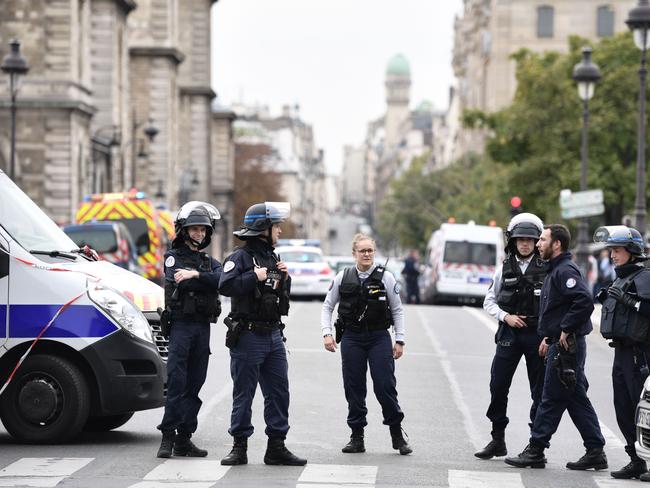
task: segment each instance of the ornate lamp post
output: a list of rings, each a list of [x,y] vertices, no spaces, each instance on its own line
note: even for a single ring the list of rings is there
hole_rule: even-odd
[[[650,44],[649,34],[650,24],[650,5],[648,0],[639,0],[638,5],[629,11],[628,18],[625,22],[633,33],[635,45],[641,50],[641,58],[639,74],[640,89],[638,103],[638,111],[637,162],[635,212],[635,226],[644,236],[646,232],[646,196],[645,189],[646,185],[645,164],[645,138],[646,134],[645,123],[646,76],[647,72],[646,64],[647,56],[647,50]]]
[[[11,126],[10,149],[10,154],[9,177],[15,181],[15,159],[16,127],[16,98],[19,86],[19,78],[28,72],[29,68],[26,61],[20,54],[20,44],[18,40],[12,39],[10,43],[11,51],[5,57],[0,68],[3,72],[9,75],[9,89],[11,101],[10,106]]]
[[[132,150],[131,173],[131,182],[130,187],[135,189],[137,181],[137,157],[145,156],[147,154],[142,145],[138,151]],[[159,132],[159,130],[154,126],[153,119],[149,118],[147,125],[144,127],[143,131],[149,142],[152,143]],[[132,131],[132,139],[123,147],[124,151],[129,145],[137,143],[137,129],[141,127],[145,122],[138,122],[135,117],[135,113],[134,111]]]
[[[592,48],[586,46],[582,51],[582,61],[574,66],[573,79],[577,82],[578,94],[583,103],[581,149],[581,166],[580,191],[587,191],[588,149],[589,105],[589,100],[593,97],[596,83],[600,79],[601,75],[598,66],[591,61]],[[588,217],[582,217],[579,222],[578,226],[577,247],[577,263],[586,278],[588,270]]]

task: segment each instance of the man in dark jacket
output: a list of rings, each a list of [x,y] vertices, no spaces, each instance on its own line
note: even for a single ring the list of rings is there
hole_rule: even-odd
[[[564,225],[554,224],[545,228],[537,244],[541,257],[549,261],[550,268],[541,291],[539,326],[540,334],[546,337],[549,344],[542,397],[533,423],[529,444],[517,457],[506,458],[505,463],[517,467],[543,468],[547,462],[543,451],[550,446],[550,439],[557,429],[564,411],[568,410],[571,418],[582,437],[587,453],[576,462],[568,462],[566,468],[574,470],[605,469],[609,466],[603,448],[605,443],[596,413],[587,395],[588,384],[584,370],[586,351],[585,336],[592,331],[590,316],[594,309],[590,291],[578,268],[572,260],[568,249],[571,236]]]

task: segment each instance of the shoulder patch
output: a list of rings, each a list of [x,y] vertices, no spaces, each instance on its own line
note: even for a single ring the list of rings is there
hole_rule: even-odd
[[[577,281],[573,278],[569,278],[566,282],[566,287],[570,289],[576,286]]]
[[[228,272],[235,268],[235,263],[232,261],[227,261],[224,266],[223,270],[227,273]]]
[[[401,288],[399,284],[399,283],[396,282],[394,286],[394,293],[399,296]]]
[[[175,262],[175,258],[172,256],[168,256],[164,263],[166,267],[170,268],[170,267],[174,266]]]

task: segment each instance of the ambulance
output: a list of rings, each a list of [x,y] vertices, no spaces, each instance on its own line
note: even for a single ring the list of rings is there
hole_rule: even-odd
[[[424,301],[428,303],[458,302],[463,303],[482,303],[496,268],[505,258],[503,232],[500,227],[477,225],[471,221],[466,224],[454,223],[443,223],[439,229],[433,232],[428,242],[424,261],[425,265],[420,284]]]
[[[58,443],[70,440],[83,430],[106,431],[123,425],[137,411],[164,406],[165,396],[167,342],[161,335],[157,308],[163,306],[164,294],[161,287],[142,277],[105,261],[96,261],[90,252],[85,253],[32,201],[0,170],[0,419],[8,432],[20,443]]]
[[[125,224],[134,240],[136,245],[138,256],[138,261],[144,272],[146,278],[161,284],[163,271],[162,259],[166,250],[167,234],[161,224],[161,216],[152,201],[148,199],[144,193],[134,189],[128,192],[95,194],[86,196],[80,206],[76,214],[76,223],[81,224],[88,222],[117,221]]]

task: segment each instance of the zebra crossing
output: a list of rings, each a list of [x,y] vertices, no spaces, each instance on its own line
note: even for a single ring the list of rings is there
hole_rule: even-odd
[[[169,459],[162,462],[146,474],[140,482],[125,485],[125,488],[206,488],[239,485],[235,472],[239,469],[220,465],[220,460],[190,459]],[[75,476],[77,481],[84,481],[84,476],[74,475],[97,459],[94,458],[21,458],[0,470],[0,487],[16,487],[39,488],[56,487],[67,478]],[[381,485],[378,481],[378,466],[320,464],[309,464],[304,467],[295,481],[285,485],[297,488],[374,488]],[[531,471],[524,471],[508,469],[497,471],[465,470],[448,469],[448,488],[526,488],[521,474]],[[583,473],[593,478],[593,482],[600,488],[623,488],[639,485],[637,480],[617,480],[610,478],[608,472]],[[264,481],[268,481],[268,476],[263,476],[256,483],[260,486],[264,486]],[[231,484],[225,478],[232,469]],[[89,486],[93,482],[89,481],[82,486]],[[528,481],[530,487],[536,485]]]

